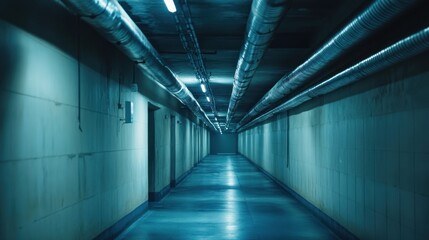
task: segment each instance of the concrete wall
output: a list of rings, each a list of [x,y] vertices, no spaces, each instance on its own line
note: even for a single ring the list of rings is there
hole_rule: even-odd
[[[75,59],[47,42],[4,22],[0,22],[2,41],[2,48],[16,51],[14,58],[6,59],[16,69],[6,78],[2,78],[1,97],[1,108],[0,193],[0,231],[3,239],[62,239],[91,238],[146,201],[147,197],[147,115],[147,100],[140,94],[131,92],[126,86],[119,89],[119,84],[87,66],[81,65],[81,130],[79,130],[78,113],[78,96],[77,63]],[[120,92],[122,99],[133,101],[135,107],[134,124],[122,124],[123,110],[116,107]],[[117,76],[124,69],[112,68],[110,73]]]
[[[179,111],[181,104],[154,83],[149,81],[138,71],[133,75],[133,63],[129,61],[113,46],[105,41],[91,28],[84,23],[77,23],[76,19],[57,4],[50,1],[39,1],[31,2],[9,1],[0,3],[0,51],[2,55],[0,62],[0,239],[92,239],[148,200],[148,117],[148,100],[162,106],[163,111]],[[134,124],[122,124],[123,110],[118,108],[118,102],[134,101]],[[168,158],[168,141],[160,128],[164,125],[157,125],[157,144],[159,160]],[[198,159],[177,157],[178,165],[182,166],[179,173],[188,171]],[[187,138],[191,139],[190,120],[179,115],[187,125],[176,130],[187,134]],[[178,141],[183,152],[190,157],[189,141]],[[134,81],[138,82],[140,92],[131,92],[129,86]],[[78,55],[80,60],[80,74],[78,74]],[[206,148],[209,144],[201,143]],[[160,188],[165,183],[159,182]],[[202,155],[208,154],[206,149]]]
[[[338,90],[328,95],[302,105],[286,114],[278,116],[269,122],[239,134],[239,151],[349,230],[361,239],[429,239],[429,156],[429,58],[426,54],[371,77],[361,82]]]
[[[208,155],[210,143],[208,138],[209,132],[206,128],[199,126],[190,120],[169,109],[162,107],[154,112],[155,134],[155,192],[159,192],[161,191],[170,185],[171,155],[171,144],[175,144],[175,154],[174,159],[176,160],[175,167],[175,180],[177,181],[188,171],[204,157]],[[172,143],[171,136],[171,116],[175,116],[175,136],[174,143]],[[206,137],[200,139],[200,135],[205,136]]]
[[[237,146],[238,138],[237,134],[227,134],[213,133],[210,135],[211,141],[211,154],[222,154],[229,153],[236,154],[238,150],[237,151]]]
[[[171,148],[170,133],[170,113],[168,109],[162,108],[155,111],[155,146],[155,192],[159,192],[165,187],[170,184],[170,159],[171,157],[170,152]]]
[[[178,179],[196,164],[204,157],[208,155],[210,150],[210,135],[209,131],[201,127],[182,116],[176,114],[176,139],[175,143],[176,155],[176,174],[175,172],[176,179]],[[198,140],[198,136],[201,136],[201,140]]]

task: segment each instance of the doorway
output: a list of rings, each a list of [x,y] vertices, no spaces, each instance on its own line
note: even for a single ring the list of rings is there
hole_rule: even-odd
[[[148,103],[148,195],[149,201],[155,201],[156,197],[155,186],[156,172],[155,163],[156,165],[155,158],[155,151],[156,153],[155,144],[155,111],[159,109],[158,107],[150,103]]]
[[[170,149],[170,161],[170,187],[175,187],[176,185],[176,138],[176,117],[173,115],[171,115],[170,120]]]

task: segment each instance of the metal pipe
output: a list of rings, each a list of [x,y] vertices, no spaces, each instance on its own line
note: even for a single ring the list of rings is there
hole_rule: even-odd
[[[177,28],[179,32],[180,39],[190,61],[194,69],[196,77],[201,84],[204,84],[207,93],[205,93],[211,100],[209,104],[215,117],[217,116],[217,112],[215,99],[210,85],[209,80],[210,76],[206,69],[205,65],[195,30],[193,25],[192,18],[189,6],[187,0],[177,0],[177,11],[175,15],[175,19]]]
[[[271,107],[282,98],[313,78],[329,65],[354,46],[366,39],[374,32],[380,29],[393,19],[398,16],[403,12],[413,6],[419,0],[377,0],[338,33],[318,50],[315,54],[289,74],[282,77],[258,102],[242,119],[238,124],[238,128],[244,125],[255,117],[259,115],[264,111]]]
[[[256,118],[252,121],[240,128],[240,131],[244,130],[258,123],[266,120],[278,113],[286,111],[314,98],[331,92],[337,89],[355,82],[408,59],[429,50],[429,27],[402,40],[379,52],[323,82],[306,90],[275,108],[264,114]]]
[[[182,82],[178,80],[174,74],[162,60],[160,56],[145,36],[116,0],[61,0],[64,6],[71,12],[81,17],[103,35],[108,41],[116,44],[121,51],[133,61],[137,63],[137,65],[148,78],[155,82],[175,97],[182,103],[188,107],[196,116],[204,121],[209,126],[216,130],[216,128],[204,112],[199,104],[188,89]]]
[[[263,56],[271,41],[272,37],[280,22],[287,8],[288,0],[254,0],[252,4],[252,9],[247,24],[247,32],[244,44],[242,47],[236,69],[234,77],[233,87],[228,109],[226,120],[226,127],[228,127],[235,113],[237,107],[246,91]]]

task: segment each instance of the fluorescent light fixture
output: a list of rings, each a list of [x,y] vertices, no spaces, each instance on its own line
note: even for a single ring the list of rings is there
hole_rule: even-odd
[[[210,101],[210,99],[207,95],[206,98],[209,103]]]
[[[174,13],[176,12],[176,8],[173,0],[164,0],[164,2],[167,7],[168,11],[172,12],[170,13]]]
[[[203,93],[207,93],[205,92],[207,91],[205,86],[202,82],[201,85],[200,85]]]

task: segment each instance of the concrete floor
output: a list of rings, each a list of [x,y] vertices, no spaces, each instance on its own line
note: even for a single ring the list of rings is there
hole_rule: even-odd
[[[120,235],[118,239],[245,239],[338,239],[334,234],[292,197],[267,178],[244,158],[238,155],[218,155],[206,157],[185,180],[170,192],[162,201],[152,204],[149,211]]]

